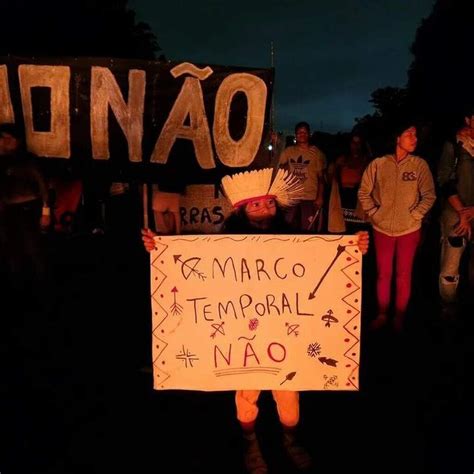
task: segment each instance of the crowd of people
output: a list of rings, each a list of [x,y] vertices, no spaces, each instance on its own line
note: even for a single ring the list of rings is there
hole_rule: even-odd
[[[440,229],[439,294],[444,314],[449,317],[455,315],[460,297],[459,286],[464,260],[467,264],[466,286],[474,285],[474,257],[471,249],[474,206],[474,114],[468,109],[456,134],[445,142],[439,156],[418,157],[418,134],[421,128],[414,119],[406,118],[393,125],[388,153],[377,157],[373,156],[362,134],[355,130],[350,134],[345,152],[330,159],[312,142],[309,124],[303,121],[295,126],[295,143],[286,147],[279,157],[279,166],[289,170],[303,181],[305,192],[304,199],[287,213],[287,220],[297,232],[322,232],[346,234],[362,230],[370,231],[373,242],[376,279],[377,313],[371,324],[372,329],[382,329],[390,321],[389,314],[393,308],[393,326],[396,331],[402,331],[412,286],[411,280],[415,258],[427,235]],[[392,276],[394,276],[395,293],[392,298]]]
[[[375,332],[391,326],[397,334],[403,331],[411,295],[413,266],[425,232],[430,232],[427,223],[440,222],[439,293],[445,315],[452,316],[461,297],[459,290],[464,255],[468,258],[467,284],[474,284],[473,226],[474,218],[474,113],[469,109],[455,137],[445,143],[436,167],[416,154],[418,140],[416,123],[407,119],[393,127],[389,154],[373,157],[362,134],[354,130],[350,135],[344,153],[329,158],[312,140],[309,123],[301,122],[295,126],[295,142],[283,148],[277,159],[277,166],[222,178],[221,187],[233,210],[226,218],[220,230],[224,233],[316,233],[357,234],[360,251],[364,254],[369,250],[369,234],[374,262],[376,311],[369,327]],[[69,231],[71,226],[68,216],[76,211],[83,196],[83,181],[75,179],[46,178],[38,158],[27,152],[24,138],[14,125],[0,125],[0,261],[2,272],[8,274],[13,286],[25,289],[25,275],[37,282],[45,278],[45,264],[41,241],[46,231]],[[237,416],[246,442],[245,464],[248,471],[255,474],[267,472],[267,466],[259,447],[255,432],[259,391],[236,391]],[[284,446],[297,468],[305,469],[311,465],[310,455],[297,443],[295,431],[299,418],[298,393],[276,390],[273,394],[284,433]],[[153,250],[155,234],[180,233],[179,202],[175,194],[154,189],[152,202],[156,225],[154,230],[142,229],[142,238],[147,251]],[[92,231],[102,233],[105,227],[103,204],[107,202],[109,211],[122,226],[127,225],[122,210],[130,190],[129,183],[109,183],[100,204],[92,203],[100,226],[91,225]],[[250,185],[257,173],[268,186],[264,189],[252,189]],[[440,215],[431,216],[435,201]],[[162,216],[170,213],[173,219],[166,220]]]
[[[278,164],[281,169],[273,179],[263,180],[268,185],[253,190],[251,173],[223,177],[222,188],[233,209],[221,229],[225,233],[318,233],[323,231],[325,210],[327,214],[327,232],[358,234],[359,249],[367,254],[370,231],[375,249],[377,313],[369,326],[375,331],[387,327],[393,313],[392,326],[397,334],[403,330],[412,288],[412,274],[416,254],[422,240],[423,225],[437,198],[437,188],[427,161],[415,154],[418,140],[416,123],[409,119],[400,122],[392,129],[391,153],[371,159],[360,135],[352,133],[347,151],[328,165],[325,154],[310,142],[310,128],[307,122],[299,122],[295,128],[295,144],[286,147],[279,157]],[[457,301],[457,284],[459,280],[459,264],[462,253],[471,241],[474,204],[474,148],[474,118],[472,114],[465,117],[465,125],[457,135],[455,144],[446,143],[439,166],[438,179],[439,198],[443,200],[441,222],[443,229],[441,243],[440,293],[443,303],[451,305]],[[257,404],[260,391],[236,391],[237,414],[246,443],[244,458],[248,472],[258,474],[268,472],[254,431],[258,411]],[[312,464],[309,455],[296,441],[295,431],[299,418],[298,393],[276,390],[273,394],[283,429],[283,444],[290,458],[299,469],[306,469]],[[285,199],[274,190],[276,181],[281,178],[281,171],[288,173]],[[145,249],[153,251],[155,232],[145,228],[142,232]],[[267,173],[270,178],[273,169],[269,168],[253,173]],[[392,296],[392,280],[394,275],[395,284]]]

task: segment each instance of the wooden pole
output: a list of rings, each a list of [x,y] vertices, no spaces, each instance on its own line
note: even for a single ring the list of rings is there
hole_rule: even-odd
[[[275,93],[274,85],[273,84],[272,93],[272,100],[271,111],[270,126],[272,133],[274,130],[275,110],[275,103],[274,99]],[[271,66],[273,70],[274,68],[274,55],[275,57],[274,48],[274,44],[272,40],[271,43]]]
[[[148,186],[145,182],[142,186],[142,191],[143,211],[143,227],[146,229],[150,228],[149,227],[148,212]]]

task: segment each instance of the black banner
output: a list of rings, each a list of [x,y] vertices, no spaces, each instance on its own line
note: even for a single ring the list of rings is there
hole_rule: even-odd
[[[81,173],[95,173],[123,181],[134,180],[158,183],[162,189],[179,193],[187,184],[216,183],[223,175],[245,169],[269,165],[270,157],[266,147],[269,129],[269,117],[274,70],[185,63],[166,63],[136,60],[52,58],[39,59],[9,57],[0,59],[0,123],[19,123],[24,125],[28,149],[40,157],[51,168],[66,164]]]

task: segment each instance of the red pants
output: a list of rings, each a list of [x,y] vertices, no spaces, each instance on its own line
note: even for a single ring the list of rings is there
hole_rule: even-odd
[[[409,301],[411,292],[411,280],[413,263],[417,248],[419,244],[421,235],[421,229],[416,231],[402,236],[392,237],[377,231],[374,228],[374,242],[376,254],[377,268],[377,291],[379,314],[387,314],[391,299],[391,283],[394,264],[395,264],[396,291],[395,306],[396,314],[404,314]]]

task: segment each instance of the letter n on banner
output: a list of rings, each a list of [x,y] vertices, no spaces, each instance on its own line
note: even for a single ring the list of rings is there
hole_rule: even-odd
[[[129,157],[131,162],[142,162],[143,119],[146,75],[144,70],[129,70],[129,85],[128,104],[124,101],[121,91],[112,73],[108,68],[100,67],[92,67],[91,76],[91,135],[93,155],[93,159],[109,159],[110,155],[109,148],[108,117],[109,105],[126,137],[128,144]]]
[[[20,65],[18,69],[27,145],[29,150],[38,155],[46,157],[70,158],[70,108],[69,94],[70,68],[66,66],[26,65]],[[30,90],[35,87],[51,88],[51,100],[50,104],[51,122],[50,131],[35,131],[33,123],[33,108]]]

